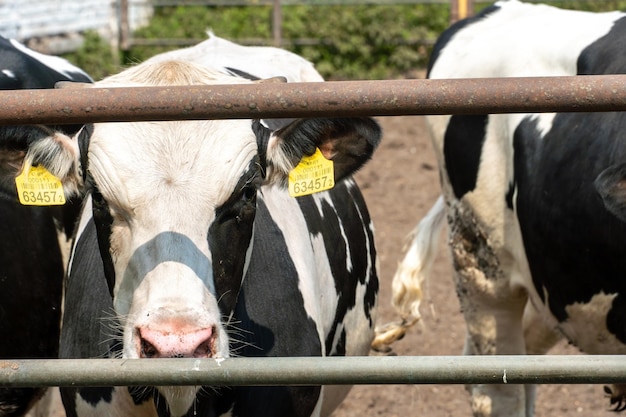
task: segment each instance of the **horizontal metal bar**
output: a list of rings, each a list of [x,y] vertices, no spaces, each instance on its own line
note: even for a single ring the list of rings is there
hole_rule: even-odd
[[[219,361],[212,359],[101,359],[79,360],[68,359],[46,360],[0,360],[0,386],[103,386],[138,385],[197,385],[220,386],[253,385],[377,384],[459,384],[472,383],[495,384],[550,383],[626,383],[626,357],[609,355],[576,356],[420,356],[392,357],[345,357],[235,358]]]
[[[317,83],[272,83],[237,85],[165,87],[105,88],[0,91],[0,124],[77,123],[110,121],[251,118],[273,118],[371,115],[376,116],[401,115],[513,113],[569,111],[626,111],[626,75],[594,76],[428,80],[349,81]]]

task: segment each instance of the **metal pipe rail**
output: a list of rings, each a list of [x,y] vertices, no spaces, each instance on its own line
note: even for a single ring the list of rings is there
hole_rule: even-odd
[[[75,124],[93,122],[204,119],[321,117],[449,114],[526,113],[543,112],[626,111],[626,75],[594,75],[589,76],[428,80],[349,81],[317,83],[272,83],[237,85],[159,87],[59,89],[55,90],[13,90],[0,92],[0,125],[55,123]]]
[[[220,361],[212,359],[66,359],[36,360],[0,360],[0,386],[9,387],[44,386],[86,386],[205,385],[209,386],[270,385],[365,384],[462,384],[473,383],[496,384],[551,383],[626,383],[626,357],[615,355],[558,355],[512,355],[508,356],[418,356],[390,357],[300,357],[278,358],[233,358]]]

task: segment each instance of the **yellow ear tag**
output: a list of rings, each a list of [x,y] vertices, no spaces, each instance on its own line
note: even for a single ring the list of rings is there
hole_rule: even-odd
[[[66,201],[61,181],[42,166],[36,166],[25,169],[15,178],[19,200],[22,205],[37,206],[42,206],[63,205]]]
[[[307,195],[327,190],[334,187],[334,166],[333,161],[326,159],[318,148],[312,156],[307,156],[303,157],[299,164],[289,173],[289,182],[288,186],[290,196],[295,197]]]

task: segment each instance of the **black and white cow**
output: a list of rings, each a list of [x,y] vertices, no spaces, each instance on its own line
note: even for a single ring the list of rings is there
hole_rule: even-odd
[[[544,354],[562,336],[588,354],[626,354],[626,225],[623,214],[623,177],[626,160],[626,113],[616,112],[602,113],[580,113],[430,116],[429,120],[441,173],[443,196],[417,228],[417,237],[394,281],[394,303],[408,315],[415,307],[415,288],[428,272],[434,253],[432,249],[444,219],[448,219],[449,241],[459,298],[467,325],[466,354]],[[435,46],[428,74],[429,78],[462,78],[607,74],[626,73],[626,14],[620,12],[596,13],[564,10],[544,5],[532,5],[513,0],[498,2],[476,16],[457,23],[442,34]],[[529,416],[533,415],[534,388],[517,385],[471,386],[473,414],[492,416]],[[624,408],[623,387],[615,386],[610,389],[615,408]]]
[[[300,356],[367,355],[373,334],[378,286],[372,225],[363,198],[350,175],[370,158],[382,135],[378,126],[371,118],[299,119],[271,132],[260,121],[243,120],[116,123],[89,124],[75,138],[47,139],[31,145],[26,164],[42,162],[63,182],[67,195],[88,193],[70,259],[61,342],[61,357],[95,357],[109,355],[131,358],[190,357],[219,359],[234,356]],[[167,415],[306,416],[329,415],[350,387],[322,387],[218,388],[213,387],[99,388],[62,391],[67,415]],[[141,64],[95,84],[102,87],[226,84],[252,82],[209,67],[182,61],[154,61]],[[305,157],[318,150],[334,164],[334,189],[294,199],[287,191],[289,172]]]
[[[55,358],[58,354],[64,262],[69,248],[69,236],[80,207],[79,203],[73,202],[62,208],[22,206],[13,198],[0,198],[0,321],[0,358]],[[16,41],[0,37],[0,90],[53,88],[58,81],[90,82],[91,78],[81,70],[63,59],[38,53],[27,48]],[[40,137],[49,137],[54,128],[50,126],[17,126],[0,128],[0,158],[3,166],[12,166],[22,158],[26,148],[24,143]],[[0,416],[23,415],[43,393],[42,389],[18,389],[0,388]],[[62,130],[67,134],[73,134],[78,130],[66,125]],[[10,178],[7,187],[15,186]]]

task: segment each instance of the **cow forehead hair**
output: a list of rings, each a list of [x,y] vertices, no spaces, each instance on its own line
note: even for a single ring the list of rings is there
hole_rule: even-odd
[[[258,153],[256,140],[249,120],[211,120],[203,121],[139,122],[125,123],[107,123],[96,125],[89,149],[89,169],[103,195],[119,208],[131,207],[169,196],[176,199],[186,196],[201,199],[195,202],[201,206],[214,206],[227,199]]]
[[[218,120],[210,121],[104,123],[95,125],[94,132],[89,148],[90,169],[101,192],[121,208],[134,205],[140,194],[144,202],[151,197],[140,191],[160,188],[164,184],[178,184],[177,190],[182,191],[185,185],[214,192],[205,195],[214,201],[205,203],[216,203],[230,192],[257,152],[256,143],[250,120]],[[144,62],[96,83],[98,87],[194,85],[238,83],[249,83],[249,81],[228,75],[216,69],[182,61]],[[206,186],[201,185],[201,181],[209,181]]]
[[[133,67],[119,73],[106,78],[96,83],[96,87],[152,86],[173,86],[250,83],[251,81],[238,77],[231,76],[217,69],[189,62],[172,60],[174,61],[152,62],[146,62]]]

